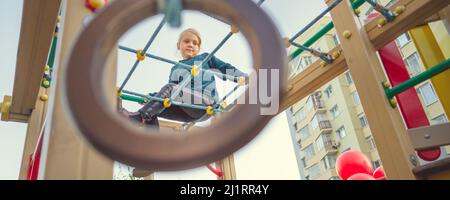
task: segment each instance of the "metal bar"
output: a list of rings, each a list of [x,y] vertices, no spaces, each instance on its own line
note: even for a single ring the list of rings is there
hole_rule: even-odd
[[[389,10],[372,0],[364,0],[368,3],[378,12],[384,16],[388,22],[394,21],[395,17]]]
[[[437,65],[422,73],[414,77],[409,80],[402,83],[390,89],[385,89],[386,94],[388,98],[389,99],[391,99],[395,96],[419,84],[443,72],[444,72],[450,68],[450,58],[442,63]]]
[[[291,44],[296,47],[303,50],[303,51],[307,51],[311,53],[313,55],[317,57],[318,57],[324,61],[328,64],[331,64],[333,61],[329,54],[322,52],[319,51],[314,49],[303,46],[295,42],[292,42]]]
[[[308,24],[300,31],[296,34],[289,40],[291,43],[293,42],[301,35],[309,29],[315,24],[324,16],[331,10],[337,6],[338,4],[342,2],[342,0],[337,0],[329,6],[321,13]]]
[[[332,29],[334,28],[334,26],[333,22],[330,22],[321,29],[314,35],[301,46],[309,47],[316,42],[327,33]],[[363,0],[357,0],[353,2],[352,1],[352,5],[353,9],[356,9],[363,5],[366,2]],[[301,54],[304,51],[300,49],[298,49],[293,53],[291,54],[289,60],[291,61]]]
[[[450,137],[449,133],[450,127],[450,123],[444,123],[446,124],[442,124],[424,127],[412,129],[408,130],[410,137],[415,149],[418,150],[425,150],[447,145],[449,145],[450,143]]]

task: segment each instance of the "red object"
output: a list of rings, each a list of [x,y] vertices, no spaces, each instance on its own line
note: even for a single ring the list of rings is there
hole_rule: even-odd
[[[209,170],[215,174],[216,176],[221,177],[223,176],[222,172],[218,170],[217,170],[210,165],[207,166]]]
[[[352,150],[345,152],[338,157],[336,163],[336,169],[339,176],[342,180],[346,180],[353,175],[361,173],[370,175],[370,177],[373,173],[373,170],[371,160],[367,158],[367,156],[361,152],[353,150]]]
[[[417,128],[430,125],[428,119],[421,103],[418,95],[415,89],[412,88],[396,96],[403,117],[405,122],[408,129]],[[407,69],[400,52],[394,40],[382,48],[378,50],[380,57],[385,69],[387,75],[392,86],[393,87],[402,83],[410,79],[410,76]],[[429,161],[433,161],[439,158],[441,153],[440,148],[430,149],[432,150],[419,151],[417,152],[419,157],[424,160]],[[377,12],[373,14],[369,15],[369,19],[373,19],[379,15]]]
[[[93,12],[95,12],[99,9],[101,8],[94,7],[94,5],[90,2],[93,0],[85,0],[85,6]],[[104,1],[104,5],[106,5],[108,2],[108,0],[102,0]]]
[[[377,168],[373,173],[373,177],[378,180],[379,179],[385,179],[385,174],[381,166]]]
[[[40,135],[39,139],[37,146],[38,145],[34,153],[30,155],[29,160],[27,178],[27,180],[38,180],[38,175],[40,163],[41,154],[42,146],[43,135],[41,133],[41,137]]]
[[[357,173],[359,174],[355,174],[348,178],[347,180],[376,180],[373,176],[368,174],[362,173]]]

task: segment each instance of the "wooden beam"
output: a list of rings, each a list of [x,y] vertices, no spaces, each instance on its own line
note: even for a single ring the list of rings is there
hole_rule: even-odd
[[[445,26],[448,33],[449,35],[450,33],[450,6],[447,6],[447,7],[440,11],[439,14],[439,15],[443,21]]]
[[[321,59],[314,63],[309,67],[302,72],[291,79],[288,84],[288,90],[285,94],[285,100],[281,103],[280,108],[280,112],[284,111],[305,97],[311,94],[316,90],[328,82],[339,76],[347,70],[347,64],[344,55],[341,55],[330,65],[323,66]],[[342,50],[340,46],[335,48],[330,52],[341,52]]]
[[[368,34],[369,40],[372,42],[375,49],[379,49],[395,39],[402,34],[422,23],[429,17],[438,12],[443,8],[447,7],[450,3],[450,1],[446,0],[400,0],[392,6],[393,9],[401,5],[405,6],[406,8],[405,12],[397,17],[394,21],[387,24],[380,28],[378,26],[378,20],[384,17],[380,16],[368,23],[365,27]]]
[[[26,180],[28,171],[30,154],[33,154],[38,144],[39,137],[41,133],[42,127],[46,125],[44,124],[46,111],[47,107],[47,103],[42,101],[38,98],[34,101],[36,101],[36,105],[29,119],[24,146],[22,159],[20,171],[19,176],[19,180]],[[38,94],[43,94],[47,92],[47,89],[41,88]]]
[[[83,21],[85,17],[92,14],[84,5],[84,0],[67,0],[63,6],[63,15],[60,30],[61,37],[59,38],[58,45],[57,58],[55,64],[58,69],[53,81],[53,91],[50,95],[49,108],[50,117],[49,126],[45,133],[39,179],[51,180],[55,179],[59,180],[64,179],[76,180],[85,179],[102,179],[111,180],[113,177],[113,161],[97,151],[81,137],[81,134],[77,128],[73,126],[72,118],[68,117],[63,95],[64,91],[63,83],[65,80],[65,64],[71,49],[83,27]],[[117,51],[112,51],[110,56],[106,63],[107,67],[104,73],[104,89],[108,94],[109,105],[111,105],[111,110],[115,110],[117,101],[115,80],[116,78]]]
[[[372,134],[378,147],[378,151],[380,156],[388,179],[392,180],[399,179],[415,179],[412,169],[417,162],[411,162],[410,159],[416,160],[415,152],[407,135],[406,129],[399,111],[391,108],[390,104],[386,97],[381,83],[387,79],[383,71],[383,67],[369,38],[365,29],[361,25],[352,8],[350,1],[344,1],[331,11],[332,18],[341,43],[341,47],[345,55],[348,67],[352,73],[354,82],[360,96],[361,102],[369,122]],[[327,4],[333,3],[333,0],[326,0]]]
[[[423,150],[441,146],[450,145],[450,137],[449,133],[450,129],[450,123],[445,123],[447,124],[442,124],[425,127],[424,127],[413,129],[408,130],[408,132],[415,149],[418,150]]]
[[[11,114],[11,120],[14,120],[14,114],[20,116],[22,115],[29,116],[34,108],[45,66],[47,62],[48,55],[54,33],[60,6],[61,0],[25,0],[24,2],[21,29],[17,58],[13,94],[12,104],[10,112]],[[24,122],[21,118],[16,120]]]

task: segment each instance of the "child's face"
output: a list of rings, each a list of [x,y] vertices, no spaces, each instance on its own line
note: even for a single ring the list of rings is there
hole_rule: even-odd
[[[189,59],[195,56],[199,53],[200,46],[199,45],[199,40],[197,36],[189,32],[184,32],[186,33],[183,33],[180,41],[178,45],[178,48],[181,52],[183,58],[185,59]]]

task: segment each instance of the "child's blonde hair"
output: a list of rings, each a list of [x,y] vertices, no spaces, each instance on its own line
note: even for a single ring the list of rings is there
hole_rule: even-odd
[[[180,33],[177,45],[178,49],[182,38],[182,37],[185,33],[189,33],[193,34],[198,38],[199,42],[198,46],[201,47],[202,41],[200,34],[197,30],[192,28],[189,28],[185,30]]]

